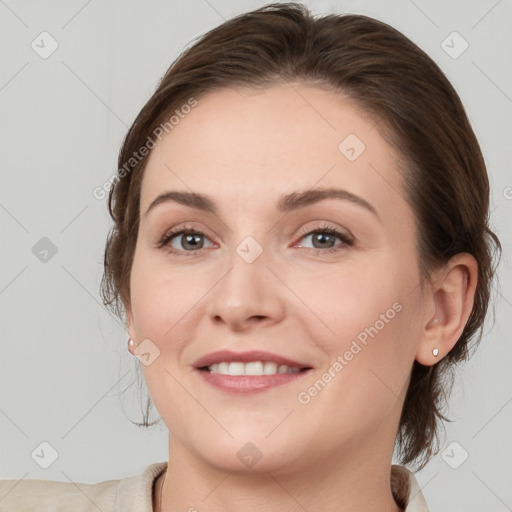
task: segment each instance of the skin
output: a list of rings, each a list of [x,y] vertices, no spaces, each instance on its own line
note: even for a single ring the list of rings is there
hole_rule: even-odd
[[[391,461],[400,415],[414,359],[427,366],[443,359],[457,341],[472,310],[478,264],[470,254],[459,254],[434,276],[433,285],[423,292],[420,286],[413,211],[406,202],[395,152],[383,139],[375,122],[341,95],[298,83],[272,86],[264,91],[221,89],[199,99],[196,107],[152,150],[142,183],[139,232],[130,279],[131,293],[127,313],[129,334],[137,344],[149,338],[161,353],[150,365],[141,365],[153,403],[169,430],[169,464],[163,487],[161,510],[258,511],[399,511],[390,489]],[[234,396],[209,386],[192,368],[194,361],[208,353],[225,348],[237,351],[263,349],[307,363],[314,368],[309,377],[250,396]],[[296,397],[320,378],[366,327],[371,326],[398,301],[403,307],[308,404],[301,404]],[[343,188],[371,202],[379,217],[348,200],[328,199],[282,215],[275,208],[281,194],[327,187]],[[161,193],[168,190],[191,191],[210,195],[220,209],[216,216],[175,202],[162,203],[145,215],[149,205]],[[154,246],[167,230],[185,224],[205,233],[194,250],[180,234],[168,243],[181,254]],[[309,231],[320,230],[326,224],[355,239],[350,247],[337,238],[329,245],[316,244]],[[337,147],[351,132],[364,142],[366,149],[355,161],[349,161]],[[250,235],[264,250],[254,262],[248,264],[235,250]],[[246,468],[236,454],[249,441],[263,454],[255,465]],[[341,250],[327,253],[335,245]]]

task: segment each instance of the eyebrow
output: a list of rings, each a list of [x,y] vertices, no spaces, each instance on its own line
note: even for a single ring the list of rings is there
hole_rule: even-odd
[[[277,210],[282,213],[287,213],[310,205],[326,199],[338,199],[345,200],[362,207],[373,214],[380,220],[378,213],[374,207],[364,199],[344,189],[332,188],[326,188],[324,189],[313,189],[301,192],[294,192],[281,196],[277,204]],[[213,200],[208,196],[200,193],[180,191],[167,191],[156,197],[149,206],[145,214],[146,215],[158,205],[166,202],[173,201],[186,206],[217,215],[219,210]]]

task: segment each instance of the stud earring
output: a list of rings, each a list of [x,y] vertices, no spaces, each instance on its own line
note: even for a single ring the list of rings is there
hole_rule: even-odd
[[[135,345],[135,343],[133,339],[129,338],[128,343],[128,345],[129,349],[133,348]]]
[[[432,352],[435,357],[437,357],[439,352],[438,348],[434,348]]]

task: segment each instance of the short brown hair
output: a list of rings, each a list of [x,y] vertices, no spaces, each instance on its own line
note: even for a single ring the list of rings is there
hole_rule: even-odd
[[[428,282],[432,271],[441,267],[455,254],[465,252],[472,254],[478,263],[478,280],[472,312],[458,341],[446,357],[429,367],[413,362],[411,377],[400,420],[397,442],[403,465],[414,461],[420,469],[429,461],[434,442],[438,440],[439,419],[446,419],[440,412],[453,383],[453,369],[456,363],[469,357],[470,341],[480,342],[495,272],[494,255],[502,246],[489,226],[489,185],[485,164],[479,145],[458,95],[444,74],[429,56],[400,32],[383,22],[361,15],[328,15],[315,18],[302,3],[271,4],[233,18],[203,35],[172,64],[126,134],[119,156],[119,169],[124,168],[134,152],[145,145],[150,135],[179,107],[212,91],[225,87],[265,88],[278,83],[298,81],[343,94],[378,121],[382,134],[403,159],[402,173],[405,185],[406,199],[414,212],[418,235],[417,248],[422,284]],[[130,304],[130,274],[138,232],[141,184],[147,156],[133,165],[129,172],[120,172],[110,191],[108,208],[114,223],[106,243],[101,291],[104,303],[125,321],[126,306]]]

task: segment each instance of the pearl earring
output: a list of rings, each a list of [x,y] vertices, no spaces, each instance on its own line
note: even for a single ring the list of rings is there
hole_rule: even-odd
[[[134,347],[135,345],[135,343],[133,339],[129,338],[128,343],[128,345],[129,349]]]
[[[438,348],[434,348],[432,352],[435,357],[437,357],[439,352]]]

